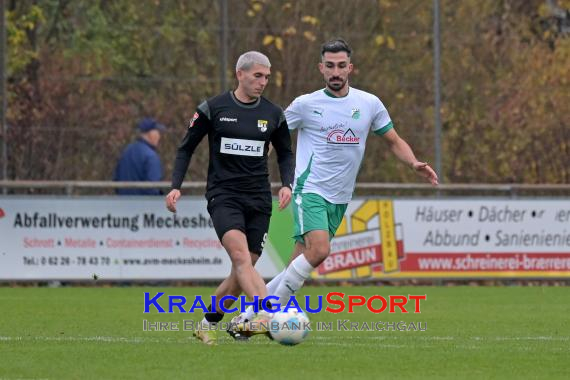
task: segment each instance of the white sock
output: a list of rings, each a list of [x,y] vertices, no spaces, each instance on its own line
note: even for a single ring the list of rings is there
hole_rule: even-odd
[[[202,329],[203,328],[208,328],[206,327],[210,326],[211,322],[207,321],[205,317],[204,317],[201,322]]]
[[[287,269],[274,294],[272,294],[278,297],[282,307],[283,307],[289,302],[289,297],[299,290],[303,285],[306,279],[309,278],[312,272],[315,268],[309,263],[303,254],[294,259]]]
[[[277,275],[270,281],[266,284],[268,295],[273,295],[281,281],[285,273],[287,268],[284,269],[284,270]],[[246,310],[244,314],[244,318],[250,320],[252,319],[255,314],[254,310],[252,306],[249,306]]]
[[[270,281],[268,282],[266,286],[268,295],[273,295],[277,289],[287,269],[286,267],[284,270],[277,275]]]

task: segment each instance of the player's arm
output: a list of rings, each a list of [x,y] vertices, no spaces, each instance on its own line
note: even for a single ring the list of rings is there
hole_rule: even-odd
[[[208,133],[211,123],[209,119],[209,113],[203,103],[198,109],[191,121],[186,134],[182,142],[178,147],[172,177],[172,181],[171,185],[172,189],[166,197],[166,206],[169,211],[176,212],[176,203],[181,195],[180,190],[192,156],[196,148],[205,135]]]
[[[274,148],[277,155],[277,159],[282,183],[282,187],[279,192],[279,205],[280,209],[286,208],[291,199],[292,184],[294,177],[294,160],[291,145],[291,139],[287,123],[283,114],[281,114],[279,127],[272,133],[271,139],[271,143]]]
[[[392,127],[385,133],[382,136],[388,145],[391,151],[395,154],[397,158],[411,167],[417,173],[426,179],[433,185],[438,185],[438,178],[435,172],[427,163],[418,161],[411,148],[397,133]]]

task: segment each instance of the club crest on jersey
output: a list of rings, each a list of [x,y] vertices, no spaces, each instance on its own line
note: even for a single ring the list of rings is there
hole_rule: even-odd
[[[258,129],[262,132],[266,132],[267,131],[267,127],[268,121],[266,120],[259,120],[257,121],[257,125]]]
[[[188,128],[192,128],[193,127],[195,122],[199,117],[199,116],[198,112],[195,112],[191,120],[190,120]]]
[[[357,108],[353,108],[351,111],[351,117],[356,120],[358,120],[360,117],[360,110]]]

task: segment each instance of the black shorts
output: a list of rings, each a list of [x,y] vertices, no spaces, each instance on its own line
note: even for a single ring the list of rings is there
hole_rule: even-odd
[[[230,230],[235,229],[240,230],[246,235],[249,251],[256,254],[261,255],[267,236],[272,209],[272,201],[271,194],[249,194],[245,195],[229,194],[220,194],[209,199],[207,208],[213,222],[218,237],[221,241],[224,234]]]

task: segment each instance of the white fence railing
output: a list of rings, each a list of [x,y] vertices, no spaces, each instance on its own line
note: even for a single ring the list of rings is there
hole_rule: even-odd
[[[507,195],[515,195],[521,192],[565,192],[570,193],[570,184],[499,184],[471,183],[442,184],[435,187],[425,183],[391,183],[369,182],[361,182],[356,184],[356,190],[403,190],[407,191],[414,190],[425,191],[435,193],[441,192],[472,191],[482,193],[488,192],[503,193]],[[0,180],[0,189],[63,189],[70,194],[79,189],[99,189],[104,190],[122,188],[135,188],[144,189],[151,188],[170,189],[170,182],[166,181],[154,182],[125,182],[103,181],[78,181],[28,180]],[[201,181],[183,182],[182,189],[201,189],[206,187],[206,182]],[[271,182],[272,188],[277,188],[282,185],[277,182]]]

